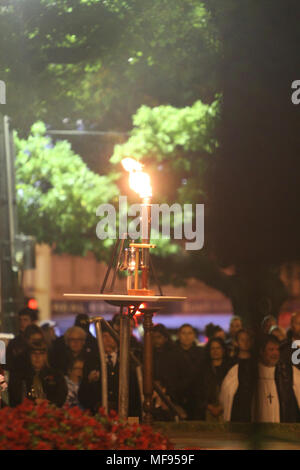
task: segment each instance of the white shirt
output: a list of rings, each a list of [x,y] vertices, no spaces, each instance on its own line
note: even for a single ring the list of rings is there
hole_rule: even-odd
[[[239,364],[236,364],[229,370],[224,379],[222,383],[220,393],[219,400],[223,410],[224,421],[231,421],[231,416],[233,401],[235,395],[237,391],[239,385],[238,376]]]
[[[258,422],[280,422],[280,407],[275,378],[275,371],[276,367],[268,367],[259,362],[258,369],[258,377],[257,388],[252,409],[252,413],[253,421]]]
[[[259,422],[280,422],[280,407],[275,378],[275,367],[269,367],[265,366],[261,363],[259,363],[258,370],[258,381],[256,391],[252,405],[252,421]],[[231,421],[231,416],[233,400],[238,388],[238,370],[239,366],[237,363],[229,370],[222,383],[219,399],[224,411],[224,421]],[[300,370],[293,366],[293,388],[299,409],[300,409]]]

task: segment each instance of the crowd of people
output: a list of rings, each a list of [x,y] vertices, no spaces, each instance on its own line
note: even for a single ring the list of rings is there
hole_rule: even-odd
[[[156,420],[172,420],[177,409],[179,416],[189,420],[249,422],[300,422],[300,368],[297,351],[300,346],[300,312],[291,315],[290,329],[286,331],[278,326],[275,318],[269,315],[263,319],[260,331],[255,333],[244,327],[240,317],[232,317],[228,334],[219,326],[210,323],[206,328],[207,343],[199,344],[196,331],[191,324],[183,324],[177,332],[176,340],[163,324],[155,324],[152,330],[153,350],[153,376],[156,386],[153,396],[153,415]],[[53,327],[49,324],[38,327],[30,309],[26,308],[19,312],[20,333],[7,345],[6,362],[0,371],[0,386],[1,406],[17,406],[26,398],[39,402],[47,400],[59,407],[64,405],[77,406],[95,413],[101,405],[101,368],[97,340],[89,331],[89,317],[84,314],[77,315],[74,326],[68,329],[62,337],[56,337]],[[118,411],[119,365],[119,346],[111,327],[118,333],[120,329],[120,315],[114,315],[109,327],[103,325],[102,332],[107,369],[108,408]],[[132,318],[130,348],[137,361],[131,361],[129,376],[129,416],[142,417],[143,390],[141,369],[138,364],[142,362],[143,346],[132,333],[136,323]],[[157,393],[158,385],[163,393]]]

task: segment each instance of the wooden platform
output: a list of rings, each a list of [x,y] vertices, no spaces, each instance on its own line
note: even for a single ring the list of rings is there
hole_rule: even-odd
[[[186,300],[186,297],[170,296],[137,296],[121,294],[91,294],[69,293],[63,293],[64,297],[80,299],[85,300],[89,299],[92,300],[101,300],[110,302],[110,301],[114,302],[127,303],[133,303],[144,302],[148,303],[167,302],[173,302],[182,301]]]

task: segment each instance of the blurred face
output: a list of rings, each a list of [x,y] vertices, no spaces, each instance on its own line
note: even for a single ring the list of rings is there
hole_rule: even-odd
[[[248,333],[244,332],[238,335],[237,342],[238,347],[240,351],[248,351],[250,350],[252,345],[252,341],[250,336]]]
[[[154,348],[158,349],[162,348],[165,343],[167,342],[167,338],[159,332],[158,331],[154,331],[152,334],[152,336],[153,344]]]
[[[235,337],[237,332],[241,330],[242,328],[242,324],[240,319],[236,319],[232,321],[230,325],[230,335],[231,337]]]
[[[269,318],[265,323],[263,328],[263,332],[266,334],[268,334],[271,327],[276,325],[276,320],[272,318]]]
[[[220,338],[225,341],[226,337],[225,331],[223,330],[219,330],[221,331],[217,331],[214,335],[214,338]]]
[[[223,358],[224,354],[224,352],[222,346],[217,342],[212,341],[210,348],[210,356],[212,360],[220,360]]]
[[[76,332],[73,332],[68,339],[68,345],[73,354],[79,354],[83,349],[85,342],[85,338]]]
[[[103,332],[102,337],[103,337],[103,341],[105,353],[109,354],[117,350],[117,344],[116,342],[108,332]]]
[[[35,371],[40,371],[46,364],[47,360],[47,356],[46,352],[40,351],[33,351],[31,354],[31,364]]]
[[[32,324],[33,323],[29,315],[21,315],[19,318],[19,323],[20,331],[23,333],[27,326],[28,326]]]
[[[70,378],[76,383],[80,382],[81,378],[82,380],[83,373],[83,369],[84,365],[83,361],[77,361],[75,362],[70,374]]]
[[[184,348],[188,348],[192,346],[194,342],[196,337],[195,336],[194,330],[191,327],[187,326],[181,329],[178,335],[178,338],[180,343]]]
[[[291,328],[292,330],[293,338],[296,339],[300,339],[300,315],[296,315],[296,316],[292,318]]]
[[[279,345],[274,343],[268,342],[264,350],[261,355],[262,361],[267,367],[274,367],[278,363],[280,356],[280,354]]]
[[[31,345],[35,342],[37,342],[43,340],[43,335],[37,332],[37,333],[32,334],[29,338],[28,341],[29,345]]]

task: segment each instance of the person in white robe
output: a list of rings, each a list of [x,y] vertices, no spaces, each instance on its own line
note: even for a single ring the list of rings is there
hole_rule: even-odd
[[[257,374],[255,387],[253,387],[254,392],[251,402],[251,413],[253,422],[267,422],[271,423],[288,422],[295,422],[299,420],[300,398],[300,372],[296,367],[279,363],[280,356],[279,341],[271,335],[265,339],[263,346],[260,351],[260,356],[257,368]],[[219,400],[223,408],[224,420],[230,422],[232,415],[232,410],[235,396],[240,386],[239,379],[239,364],[237,364],[230,369],[223,382],[221,388]],[[288,367],[292,367],[290,383],[285,380],[280,382],[280,376],[283,366],[286,371]],[[279,391],[279,383],[283,385]]]

